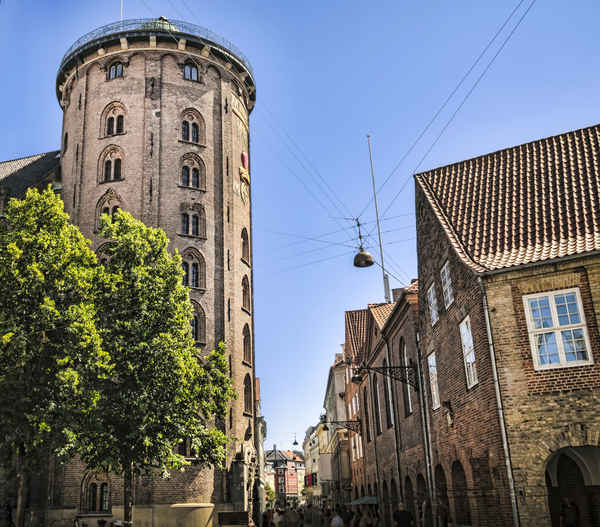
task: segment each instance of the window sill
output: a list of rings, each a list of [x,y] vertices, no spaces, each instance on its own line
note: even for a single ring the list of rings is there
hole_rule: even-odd
[[[204,241],[208,240],[206,236],[201,236],[191,235],[187,234],[177,233],[178,236],[185,238],[195,239]]]
[[[244,307],[241,307],[241,310],[245,312],[249,315],[253,314],[251,312],[251,311]]]
[[[197,191],[206,192],[206,189],[204,188],[195,187],[182,185],[183,184],[178,184],[179,189],[180,188]]]
[[[242,360],[242,364],[250,368],[252,368],[252,364],[249,362],[245,360]]]
[[[124,178],[120,178],[118,179],[104,180],[98,181],[98,184],[107,184],[111,183],[120,182],[124,181]]]
[[[251,264],[246,259],[242,258],[240,259],[242,263],[243,263],[250,268],[251,268]]]
[[[478,381],[471,385],[468,385],[467,383],[467,392],[470,392],[477,388],[479,386],[479,382]]]
[[[101,136],[98,138],[99,140],[103,139],[107,139],[125,135],[128,133],[124,131],[125,132],[115,133],[111,135],[107,135]]]
[[[201,147],[206,147],[206,144],[198,142],[188,141],[181,139],[178,140],[179,143],[188,144]]]
[[[249,417],[253,417],[253,413],[246,411],[244,411],[243,414],[243,416]]]
[[[534,364],[534,370],[538,372],[549,371],[560,369],[577,367],[581,367],[592,366],[594,363],[592,359],[587,361],[581,361],[566,363],[555,364],[549,365],[542,365],[544,366]]]
[[[187,287],[191,290],[200,292],[202,293],[206,292],[206,288],[190,286],[188,285]]]

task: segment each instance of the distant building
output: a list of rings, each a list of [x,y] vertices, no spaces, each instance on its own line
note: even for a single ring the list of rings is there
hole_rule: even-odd
[[[299,482],[299,477],[304,478],[305,462],[301,453],[288,450],[278,450],[274,444],[273,449],[265,452],[265,473],[268,474],[268,480],[272,482],[276,498],[277,505],[282,507],[298,505],[301,501],[302,497]]]

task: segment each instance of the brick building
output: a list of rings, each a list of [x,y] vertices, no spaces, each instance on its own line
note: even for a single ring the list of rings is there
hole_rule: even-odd
[[[249,115],[254,106],[255,88],[251,68],[246,58],[229,43],[199,27],[162,18],[154,20],[127,20],[99,28],[78,40],[66,53],[58,69],[56,91],[63,113],[61,150],[0,164],[0,210],[7,196],[20,196],[28,186],[44,186],[50,181],[61,195],[72,220],[92,242],[93,249],[101,253],[103,241],[97,232],[100,215],[122,208],[149,225],[164,228],[173,248],[180,252],[194,310],[193,335],[199,347],[210,351],[222,340],[227,345],[230,374],[240,397],[232,402],[228,418],[220,425],[234,441],[229,444],[225,471],[191,466],[182,473],[174,472],[169,480],[138,478],[135,494],[135,525],[195,525],[216,520],[218,511],[250,511],[256,470],[254,345],[249,147]],[[37,498],[49,496],[50,519],[70,526],[77,515],[91,525],[122,516],[121,479],[115,475],[90,473],[78,462],[53,465],[47,477],[37,481],[31,504],[35,508]],[[192,457],[188,444],[182,444],[182,453]]]
[[[425,360],[427,413],[431,431],[434,513],[450,516],[462,525],[561,525],[561,513],[579,515],[579,526],[600,526],[600,336],[598,328],[600,223],[600,125],[506,149],[416,175],[416,197],[419,273],[420,350]]]

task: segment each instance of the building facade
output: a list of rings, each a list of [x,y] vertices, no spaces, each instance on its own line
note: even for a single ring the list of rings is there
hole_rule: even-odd
[[[300,452],[285,450],[278,450],[274,444],[274,449],[266,451],[265,462],[266,460],[265,471],[269,476],[270,483],[272,480],[272,487],[275,493],[275,501],[277,506],[282,507],[297,506],[303,498],[301,492],[304,485],[299,482],[304,480],[305,470],[305,464],[304,459]]]
[[[140,478],[136,483],[134,516],[138,525],[204,525],[220,511],[251,511],[257,462],[255,435],[256,408],[253,335],[252,238],[249,151],[249,116],[256,98],[251,66],[239,51],[206,30],[186,23],[160,20],[128,20],[100,28],[78,40],[66,53],[58,70],[56,91],[63,114],[61,151],[5,165],[7,174],[1,175],[5,196],[18,195],[24,187],[55,180],[69,214],[99,254],[105,241],[98,234],[100,215],[122,208],[149,225],[162,228],[170,238],[170,248],[182,254],[184,272],[194,310],[193,336],[202,350],[213,350],[221,340],[226,344],[231,378],[240,397],[232,402],[228,418],[219,424],[234,441],[229,445],[225,471],[191,466],[182,473],[172,473],[170,480]],[[84,518],[88,525],[122,515],[122,496],[118,475],[89,473],[84,466],[76,462],[54,466],[48,478],[51,519],[72,522],[75,515]],[[186,455],[191,456],[188,445],[181,445]]]
[[[562,526],[575,517],[578,526],[600,526],[600,478],[599,343],[598,320],[600,225],[600,174],[599,165],[600,125],[510,148],[417,175],[416,201],[419,262],[420,346],[427,375],[427,414],[431,424],[434,505],[463,524],[481,525]]]

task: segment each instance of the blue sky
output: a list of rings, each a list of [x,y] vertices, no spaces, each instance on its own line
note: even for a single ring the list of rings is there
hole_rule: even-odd
[[[329,365],[344,339],[344,311],[384,300],[380,270],[376,266],[363,270],[352,268],[353,224],[340,218],[357,215],[368,204],[371,194],[366,133],[372,134],[376,179],[382,183],[515,6],[517,1],[361,1],[266,1],[124,0],[124,18],[165,16],[201,24],[235,43],[253,63],[257,88],[257,104],[251,118],[256,346],[257,375],[261,378],[264,413],[268,422],[267,444],[290,448],[295,432],[301,444],[305,429],[316,421],[321,410]],[[597,1],[538,0],[420,168],[426,169],[598,122],[600,103],[597,24],[600,12]],[[0,0],[0,51],[4,75],[0,95],[4,103],[0,142],[0,160],[51,150],[59,146],[61,114],[54,92],[56,69],[65,50],[84,33],[119,18],[119,1],[66,1]],[[413,170],[528,4],[526,0],[482,61],[380,193],[386,258],[391,264],[392,288],[416,275]],[[372,223],[375,214],[371,203],[360,220]],[[377,254],[375,233],[366,241]],[[408,179],[407,185],[390,207],[390,201]]]

